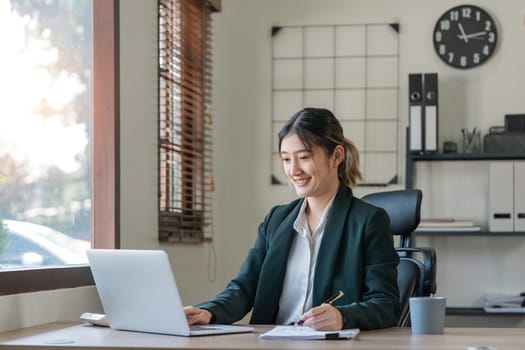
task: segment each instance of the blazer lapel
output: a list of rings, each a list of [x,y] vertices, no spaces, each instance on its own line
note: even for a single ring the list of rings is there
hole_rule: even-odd
[[[293,224],[298,214],[302,201],[299,201],[297,206],[287,215],[279,225],[273,234],[268,235],[269,238],[267,255],[263,264],[257,290],[252,319],[252,323],[274,323],[277,316],[280,296],[282,291],[290,248],[296,233],[293,228]]]
[[[327,222],[318,254],[317,263],[315,270],[314,284],[312,301],[314,305],[318,305],[331,296],[332,290],[330,289],[337,257],[338,248],[343,234],[344,220],[351,205],[353,197],[351,189],[341,183],[327,218]]]

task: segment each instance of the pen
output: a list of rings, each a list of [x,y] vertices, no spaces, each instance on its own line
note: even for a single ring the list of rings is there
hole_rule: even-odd
[[[340,290],[333,296],[326,300],[323,304],[332,304],[339,299],[344,295],[344,292]],[[303,321],[299,321],[295,323],[294,326],[301,325],[305,322]]]
[[[328,304],[332,304],[339,299],[344,295],[344,292],[340,290],[337,294],[333,296],[324,302],[324,303]]]

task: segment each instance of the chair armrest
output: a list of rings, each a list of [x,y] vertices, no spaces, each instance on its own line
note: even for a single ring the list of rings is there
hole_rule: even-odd
[[[396,249],[397,253],[404,253],[410,256],[413,253],[418,253],[422,255],[423,259],[424,268],[423,291],[423,295],[431,295],[435,293],[437,288],[436,279],[436,272],[437,268],[436,263],[436,253],[434,248],[430,247],[398,247],[394,249]]]

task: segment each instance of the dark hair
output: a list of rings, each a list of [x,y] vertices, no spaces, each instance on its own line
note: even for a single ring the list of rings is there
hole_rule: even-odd
[[[279,140],[279,153],[281,149],[282,140],[287,136],[296,134],[308,150],[311,150],[315,145],[324,148],[328,157],[332,155],[337,145],[343,145],[345,152],[345,156],[338,169],[338,176],[341,182],[350,187],[356,186],[358,180],[362,179],[362,175],[359,169],[359,152],[353,142],[345,138],[343,134],[343,130],[340,123],[330,110],[321,108],[304,108],[292,116],[281,129],[278,134]]]

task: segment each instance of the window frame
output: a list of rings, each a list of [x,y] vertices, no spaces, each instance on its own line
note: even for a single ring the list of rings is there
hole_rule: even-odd
[[[118,125],[119,121],[119,0],[92,0],[93,22],[93,101],[92,170],[91,174],[92,188],[92,246],[98,248],[119,248],[119,151]],[[0,296],[22,293],[94,285],[94,281],[88,265],[77,265],[46,268],[40,268],[0,271]]]

